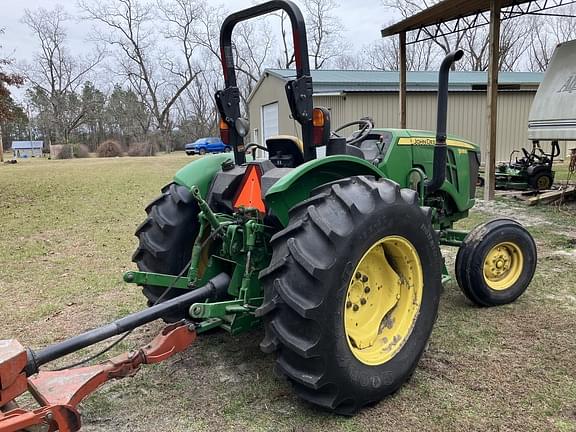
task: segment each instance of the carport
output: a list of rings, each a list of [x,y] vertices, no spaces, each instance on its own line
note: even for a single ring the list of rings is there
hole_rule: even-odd
[[[495,195],[495,169],[498,87],[500,26],[502,21],[525,15],[556,16],[559,15],[548,11],[558,7],[576,3],[576,0],[444,0],[418,13],[382,30],[382,37],[398,35],[399,39],[399,61],[400,81],[399,122],[401,128],[407,128],[406,107],[406,74],[407,70],[406,49],[407,44],[411,44],[448,35],[484,25],[489,25],[489,59],[487,97],[487,132],[488,141],[484,157],[486,178],[484,196],[485,200],[492,200]],[[417,32],[415,39],[407,43],[406,34],[413,31]]]

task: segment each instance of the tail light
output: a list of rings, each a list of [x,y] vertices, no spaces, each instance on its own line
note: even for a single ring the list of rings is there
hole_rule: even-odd
[[[230,143],[230,130],[229,125],[223,120],[225,119],[220,119],[220,126],[219,124],[220,130],[220,135],[222,140],[224,144],[229,145]]]
[[[330,114],[327,108],[320,107],[316,107],[313,111],[312,119],[313,127],[313,145],[316,147],[326,145],[329,139],[330,135]]]

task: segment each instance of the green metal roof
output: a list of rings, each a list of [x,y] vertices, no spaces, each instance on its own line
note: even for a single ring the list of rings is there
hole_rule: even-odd
[[[365,71],[343,70],[313,70],[312,75],[315,93],[334,92],[369,92],[398,91],[399,73],[392,71]],[[533,72],[499,72],[499,85],[502,89],[517,90],[535,90],[542,81],[544,74]],[[464,91],[483,90],[487,84],[487,72],[477,72],[455,71],[450,74],[449,88],[453,91]],[[407,72],[407,87],[409,91],[433,91],[437,89],[438,71],[418,71],[416,72]],[[273,69],[268,69],[264,72],[283,80],[293,79],[295,75],[295,70]]]

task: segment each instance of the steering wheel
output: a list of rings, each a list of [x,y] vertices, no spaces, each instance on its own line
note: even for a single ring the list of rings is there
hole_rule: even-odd
[[[358,120],[347,123],[341,126],[335,130],[331,132],[332,135],[341,138],[338,132],[352,126],[358,125],[359,129],[346,138],[346,143],[350,145],[356,144],[364,140],[370,133],[374,129],[374,124],[372,120],[365,118]]]
[[[521,148],[522,151],[524,155],[524,158],[519,161],[525,165],[528,165],[534,163],[535,159],[539,159],[535,152],[528,152],[528,150],[524,148]]]
[[[266,152],[270,152],[269,151],[266,147],[256,143],[249,143],[245,148],[245,153],[252,152],[253,152],[253,157],[255,156],[254,153],[257,148]]]
[[[528,150],[522,147],[521,149],[526,159],[530,159],[531,158],[531,154],[527,151]]]

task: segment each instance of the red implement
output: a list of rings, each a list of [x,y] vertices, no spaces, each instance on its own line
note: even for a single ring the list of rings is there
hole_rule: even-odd
[[[0,408],[5,412],[0,412],[0,432],[15,432],[33,426],[45,426],[42,430],[68,432],[78,431],[81,426],[80,416],[76,407],[81,401],[94,392],[103,384],[109,380],[133,376],[139,369],[140,365],[157,363],[187,349],[196,339],[196,333],[192,326],[182,323],[166,326],[162,331],[150,344],[138,350],[123,354],[99,365],[58,371],[42,371],[27,379],[24,371],[27,361],[27,351],[16,340],[0,341]],[[10,402],[28,389],[41,406],[35,410],[20,409]]]

